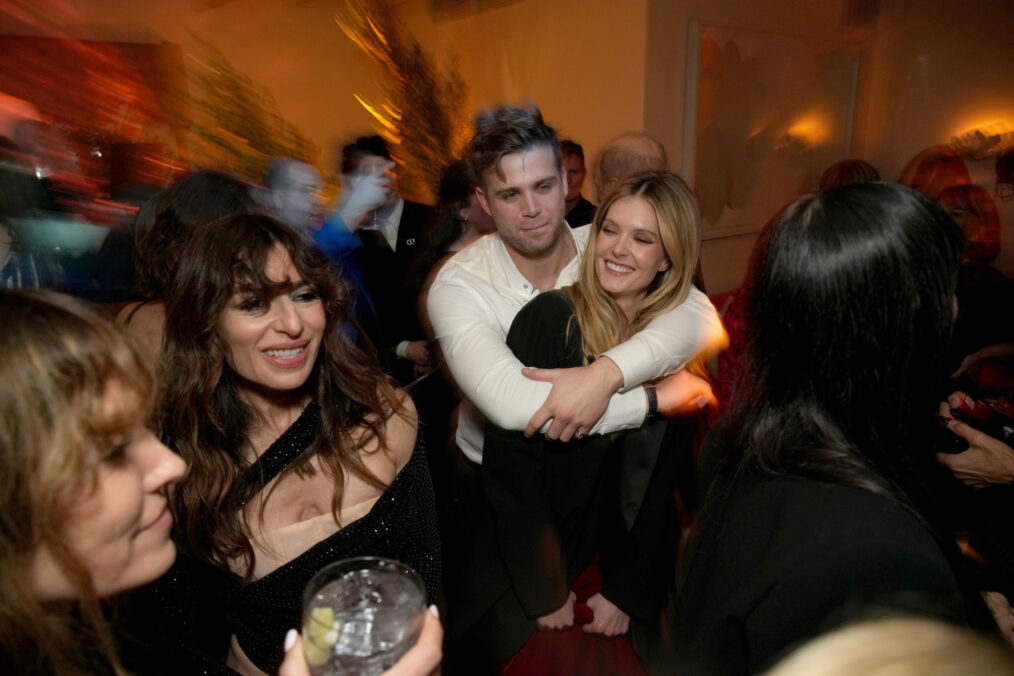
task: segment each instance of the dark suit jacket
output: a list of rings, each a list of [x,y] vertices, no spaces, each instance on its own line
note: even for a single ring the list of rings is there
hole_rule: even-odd
[[[570,227],[575,228],[592,222],[596,211],[596,206],[581,196],[574,208],[567,212],[565,219]]]
[[[423,237],[433,213],[432,207],[405,200],[397,236],[396,247],[393,252],[380,231],[361,230],[357,233],[364,246],[357,250],[359,267],[363,272],[366,287],[378,317],[380,343],[377,347],[382,364],[404,384],[412,380],[412,368],[408,360],[397,358],[394,351],[402,340],[419,340],[425,338],[416,313],[416,298],[420,284],[415,262],[424,246]]]

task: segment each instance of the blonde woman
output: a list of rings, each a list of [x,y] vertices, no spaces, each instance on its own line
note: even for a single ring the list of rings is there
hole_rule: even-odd
[[[115,328],[77,302],[50,292],[0,292],[0,312],[5,326],[0,335],[0,569],[0,674],[124,674],[112,633],[104,619],[99,599],[148,583],[167,571],[177,554],[169,532],[173,522],[163,490],[183,474],[184,462],[154,438],[145,426],[152,408],[153,376],[137,350]]]

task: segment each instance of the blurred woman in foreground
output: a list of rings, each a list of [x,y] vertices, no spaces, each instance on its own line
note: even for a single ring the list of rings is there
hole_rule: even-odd
[[[167,572],[177,553],[169,532],[173,521],[163,489],[183,474],[183,461],[159,442],[146,427],[153,399],[153,376],[135,346],[109,324],[74,300],[51,293],[0,292],[0,314],[5,322],[0,341],[0,559],[0,672],[11,674],[124,674],[113,636],[103,617],[100,599],[147,583]]]

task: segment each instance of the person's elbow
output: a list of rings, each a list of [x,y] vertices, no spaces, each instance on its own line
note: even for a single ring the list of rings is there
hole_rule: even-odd
[[[520,411],[511,406],[488,406],[485,411],[481,406],[479,409],[483,414],[487,421],[503,429],[513,431],[521,431],[525,429],[533,415],[533,411]]]

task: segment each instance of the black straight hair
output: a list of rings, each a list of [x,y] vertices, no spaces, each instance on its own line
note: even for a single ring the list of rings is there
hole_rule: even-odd
[[[726,481],[742,472],[801,476],[866,489],[898,501],[923,521],[924,483],[934,459],[925,437],[932,429],[938,366],[949,342],[954,318],[954,295],[963,244],[961,230],[939,206],[918,192],[890,182],[849,185],[800,198],[770,224],[757,243],[749,277],[751,294],[746,317],[752,333],[740,397],[713,432],[709,446]]]

